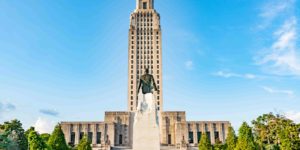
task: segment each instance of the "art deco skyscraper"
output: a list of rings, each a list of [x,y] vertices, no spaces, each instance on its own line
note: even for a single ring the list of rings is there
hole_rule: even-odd
[[[155,11],[154,6],[154,0],[136,0],[136,8],[130,17],[129,41],[128,54],[128,107],[128,111],[135,111],[137,107],[137,103],[138,95],[137,90],[139,83],[139,79],[144,73],[146,68],[148,68],[150,72],[154,77],[159,91],[154,93],[158,108],[161,112],[163,106],[162,87],[162,55],[161,36],[160,15]]]

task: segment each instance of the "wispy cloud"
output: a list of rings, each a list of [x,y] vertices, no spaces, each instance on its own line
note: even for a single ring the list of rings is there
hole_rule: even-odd
[[[297,47],[297,39],[298,41],[297,32],[297,28],[298,26],[297,19],[294,13],[287,13],[284,20],[279,20],[279,22],[283,22],[281,26],[274,31],[271,37],[273,39],[272,43],[261,50],[255,58],[256,63],[261,66],[264,71],[271,74],[279,75],[300,76],[300,60],[299,47]],[[268,7],[260,15],[271,22],[270,20],[274,20],[277,16],[283,12],[286,12],[293,8],[296,0],[284,0],[280,1],[271,2]]]
[[[193,61],[189,60],[190,61],[186,61],[185,64],[186,69],[191,70],[192,70],[194,66]]]
[[[280,75],[293,75],[300,76],[300,57],[297,51],[296,43],[297,37],[297,31],[296,29],[297,21],[295,17],[293,17],[286,21],[281,28],[274,32],[274,36],[276,39],[270,48],[264,50],[263,54],[260,54],[256,59],[257,64],[261,65],[264,69],[270,73]]]
[[[265,86],[261,87],[267,92],[271,94],[282,94],[286,95],[291,98],[294,97],[294,91],[290,90],[281,90],[275,89],[271,87]]]
[[[39,112],[46,115],[53,116],[58,116],[59,114],[60,113],[54,110],[48,109],[40,109]]]
[[[225,71],[219,71],[212,74],[215,76],[226,78],[240,78],[251,79],[255,79],[259,77],[257,76],[256,75],[247,73],[248,74],[241,74]]]
[[[297,123],[300,123],[300,112],[293,111],[289,111],[285,113],[285,115],[287,118],[292,120]]]
[[[295,0],[270,0],[270,1],[266,3],[262,6],[261,11],[259,15],[263,20],[261,24],[259,24],[259,28],[262,29],[263,29],[269,26],[275,18],[288,12],[292,9],[295,3]]]
[[[15,110],[16,110],[16,106],[14,104],[7,102],[0,102],[0,117],[2,113],[9,112]]]

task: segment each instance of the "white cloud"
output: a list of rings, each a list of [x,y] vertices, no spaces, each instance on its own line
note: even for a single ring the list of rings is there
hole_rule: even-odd
[[[282,25],[278,27],[276,26],[271,26],[277,28],[273,30],[273,34],[271,37],[267,37],[267,39],[273,39],[269,45],[262,49],[259,53],[255,58],[256,63],[261,66],[264,71],[271,74],[285,76],[285,75],[292,76],[300,76],[300,60],[299,47],[297,47],[297,41],[298,39],[297,34],[297,30],[298,26],[297,19],[295,12],[296,4],[296,0],[270,0],[262,7],[262,11],[259,15],[264,23],[260,24],[261,29],[264,29],[275,22],[277,26],[279,22]]]
[[[213,75],[226,78],[235,78],[233,77],[241,78],[250,79],[254,79],[258,78],[256,75],[247,73],[248,74],[242,74],[234,73],[226,71],[219,71],[215,73],[213,73]]]
[[[34,126],[37,132],[38,131],[40,133],[51,133],[53,130],[56,124],[56,122],[48,120],[48,119],[43,118],[39,117],[37,121],[35,122]]]
[[[286,95],[291,98],[294,97],[294,91],[290,90],[281,90],[275,89],[271,87],[263,86],[262,88],[267,92],[271,94],[282,94]]]
[[[297,45],[296,47],[297,37],[297,21],[295,17],[293,17],[289,19],[285,21],[285,22],[273,35],[276,40],[273,43],[271,47],[266,49],[264,53],[264,54],[259,55],[256,59],[257,64],[261,65],[265,71],[266,70],[269,73],[279,75],[289,75],[300,76],[300,56],[297,50],[298,50]]]
[[[287,118],[292,120],[297,123],[300,123],[300,112],[293,111],[289,111],[285,113],[285,115]]]
[[[185,64],[186,69],[192,70],[194,65],[192,61],[190,60],[188,61],[186,61]]]

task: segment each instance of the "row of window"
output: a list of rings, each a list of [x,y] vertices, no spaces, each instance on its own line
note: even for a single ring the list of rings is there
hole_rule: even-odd
[[[139,29],[140,30],[136,30],[138,36],[139,35],[153,35],[153,30]],[[131,35],[134,35],[134,31],[131,31]],[[159,33],[157,30],[156,35],[159,35]]]
[[[152,22],[153,20],[152,16],[151,18],[149,17],[139,17],[135,19],[137,20],[135,21],[146,22]],[[134,19],[133,17],[132,19]]]
[[[70,139],[70,143],[68,143],[74,145],[75,143],[75,139],[76,135],[75,132],[71,132]],[[96,132],[96,144],[101,144],[101,132]],[[92,142],[93,136],[93,132],[88,132],[87,135],[89,142],[91,142],[92,144],[93,140]],[[80,141],[83,137],[85,133],[84,132],[80,132],[79,135],[78,140]]]
[[[144,41],[145,42],[143,43],[143,41],[140,41],[142,42],[137,41],[137,44],[152,44],[154,43],[151,41]],[[131,44],[134,44],[134,41],[131,41]],[[159,41],[156,41],[156,44],[159,44]]]
[[[152,45],[151,47],[149,46],[137,46],[137,50],[144,50],[142,49],[147,50],[153,50],[154,49]],[[132,46],[131,48],[133,51],[134,47],[134,46]],[[156,49],[159,49],[159,46],[157,46]]]
[[[142,12],[138,12],[137,15],[137,17],[152,17],[154,15],[152,13],[146,12],[148,13]]]
[[[152,27],[153,25],[153,23],[137,23],[138,28],[138,30],[140,25],[140,28],[146,27],[147,28],[148,27]]]
[[[144,42],[146,42],[147,39],[149,41],[149,40],[152,41],[154,37],[152,35],[147,35],[146,34],[143,36],[143,35],[138,35],[137,38],[138,41],[142,41],[144,39]],[[156,36],[156,40],[158,40],[159,39],[159,36]],[[134,39],[134,36],[131,37],[131,39]],[[143,38],[144,37],[144,38]]]
[[[144,40],[144,44],[147,44],[147,41],[149,45],[150,43],[153,44],[152,42],[153,38],[153,36],[149,36],[145,35],[143,36],[137,36],[137,41],[143,42]],[[158,41],[159,40],[159,36],[156,36],[156,40]],[[134,40],[134,36],[132,36],[132,40]]]
[[[142,64],[139,68],[139,65],[137,65],[137,69],[148,69],[146,68],[150,69],[153,69],[153,65],[149,66],[148,64],[148,66],[144,66],[144,68]],[[135,66],[131,65],[131,69],[135,68],[133,67]],[[157,69],[159,69],[159,65],[157,65]],[[153,74],[153,71],[151,70],[150,73]]]
[[[153,65],[153,60],[148,60],[150,59],[146,60],[147,59],[143,60],[137,60],[137,65],[141,64],[142,66],[143,64],[148,65],[146,64],[151,65],[149,64]],[[159,64],[159,60],[157,60],[157,64]],[[133,63],[133,60],[130,61]],[[137,68],[139,68],[138,65]],[[131,67],[132,69],[134,68],[132,67]],[[152,66],[151,68],[153,68]],[[158,66],[157,68],[159,68]],[[149,66],[148,67],[149,69]]]
[[[145,54],[143,55],[142,53],[141,55],[137,55],[136,58],[139,59],[143,59],[143,58],[145,59],[140,61],[142,62],[143,60],[146,64],[146,61],[148,61],[149,64],[150,59],[153,59],[153,55],[151,55],[147,54],[149,55]],[[132,59],[134,59],[134,55],[132,53],[131,58]],[[159,55],[156,55],[156,58],[159,59]],[[137,63],[139,63],[139,60],[137,60]],[[156,62],[159,63],[159,61]],[[147,58],[148,60],[146,60]]]
[[[142,21],[146,22],[150,22],[151,21],[152,23],[153,19],[152,17],[138,17],[137,16],[136,21],[139,21],[144,22]],[[135,17],[131,18],[134,19],[134,18]]]
[[[149,62],[151,58],[152,62],[153,60],[152,59],[154,58],[152,53],[152,55],[148,54],[137,54],[136,57],[138,59],[139,59],[138,61],[137,59],[137,64],[140,59],[140,61],[146,61],[146,58]],[[134,55],[132,53],[131,58],[132,59],[134,59]],[[159,59],[159,55],[156,55],[156,58]],[[144,52],[146,53],[146,51]],[[148,52],[149,54],[149,51]]]
[[[146,69],[146,68],[150,69],[150,68],[153,69],[153,65],[149,66],[150,65],[146,66],[142,67],[144,66],[142,65],[139,67],[139,65],[137,65],[138,70],[139,68],[141,69]],[[135,66],[131,65],[131,69],[133,69],[133,67]],[[159,65],[157,65],[157,69],[159,69]],[[153,74],[153,71],[151,70],[151,74]]]
[[[153,50],[146,50],[142,51],[144,50],[140,50],[136,52],[138,53],[136,54],[141,54],[139,53],[144,54],[151,54],[149,53],[153,54]],[[131,50],[131,54],[133,55],[134,54],[134,50]],[[159,54],[159,50],[158,49],[156,53]]]
[[[144,37],[144,42],[147,42],[145,40],[151,40],[152,41],[153,40],[153,36],[149,36],[149,34],[147,37],[146,33],[144,36],[142,36],[137,36],[137,40],[142,41],[143,39],[143,37]],[[157,41],[159,38],[159,36],[156,36]],[[134,39],[134,36],[132,36],[131,39]]]

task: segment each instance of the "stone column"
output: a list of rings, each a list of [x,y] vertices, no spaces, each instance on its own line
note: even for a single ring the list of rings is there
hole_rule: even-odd
[[[114,130],[115,132],[115,127],[114,123],[108,123],[107,126],[107,133],[108,139],[106,140],[109,140],[110,144],[110,146],[114,146],[115,144],[115,134]]]
[[[222,123],[218,123],[219,139],[222,143],[226,142],[224,140],[224,137],[222,127]]]
[[[74,129],[75,132],[75,145],[79,144],[79,139],[80,133],[79,128],[79,124],[77,124],[75,125],[74,126],[75,131]]]
[[[106,132],[106,126],[105,128],[106,124],[104,124],[99,127],[100,129],[99,130],[101,133],[101,141],[100,142],[103,146],[105,143],[106,138],[107,132],[106,134],[107,130]]]
[[[211,123],[209,124],[211,139],[211,143],[214,144],[215,144],[215,137],[214,139],[215,135],[214,133],[215,131],[213,127],[213,123]]]
[[[194,145],[196,145],[198,143],[197,138],[197,126],[195,122],[193,125],[193,135],[194,139],[193,137],[194,141]]]
[[[97,138],[96,140],[97,136],[97,124],[93,124],[92,127],[92,131],[93,135],[92,140],[92,144],[98,144],[96,142]]]

